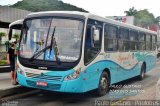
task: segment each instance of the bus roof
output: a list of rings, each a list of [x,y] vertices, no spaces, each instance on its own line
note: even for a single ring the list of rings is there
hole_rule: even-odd
[[[25,19],[19,19],[21,20],[17,20],[13,22],[10,24],[9,23],[9,28],[14,25],[21,24],[23,24],[23,20]]]
[[[123,23],[112,19],[101,17],[97,15],[95,15],[91,13],[84,12],[72,11],[45,11],[43,12],[37,12],[28,14],[26,18],[38,17],[45,16],[54,16],[56,13],[57,17],[59,15],[67,16],[68,15],[76,15],[80,17],[90,18],[92,19],[96,19],[96,20],[108,23],[115,25],[116,25],[129,28],[131,29],[138,30],[140,31],[149,33],[154,34],[155,34],[156,36],[157,32],[153,31],[143,28],[129,24]]]
[[[44,11],[42,12],[36,12],[28,14],[27,17],[31,17],[42,16],[56,14],[67,14],[78,15],[87,16],[92,13],[83,12],[75,11]]]
[[[128,28],[140,31],[149,33],[154,34],[155,34],[156,36],[157,32],[147,29],[133,25],[121,22],[108,18],[104,18],[99,16],[93,15],[91,13],[91,16],[90,14],[88,18],[99,20],[101,21],[115,25],[121,26],[125,28],[125,27]]]

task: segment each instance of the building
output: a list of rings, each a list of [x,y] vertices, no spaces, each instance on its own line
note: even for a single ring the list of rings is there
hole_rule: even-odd
[[[32,12],[24,10],[8,7],[9,6],[0,6],[0,32],[3,32],[7,34],[8,35],[8,32],[9,24],[17,20],[25,18],[26,15]],[[5,37],[2,37],[2,40],[0,41],[1,45],[3,45],[4,45],[7,40],[8,40],[8,36]],[[5,51],[5,47],[3,46],[2,46],[1,47],[0,51]],[[15,31],[16,33],[16,30]]]
[[[133,25],[141,27],[154,31],[158,32],[158,28],[159,29],[157,25],[158,24],[152,24],[147,27],[144,27],[141,22],[137,22],[136,20],[140,21],[138,20],[140,19],[135,19],[135,17],[133,16],[109,16],[105,18],[108,18],[113,19],[118,21],[121,22]],[[158,18],[159,20],[159,25],[160,23],[160,18]]]
[[[109,17],[105,17],[108,18],[113,19],[118,21],[121,22],[129,24],[134,25],[134,19],[135,21],[134,16],[107,16]]]

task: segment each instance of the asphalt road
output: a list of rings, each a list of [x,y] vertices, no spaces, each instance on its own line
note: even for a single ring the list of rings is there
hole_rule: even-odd
[[[82,94],[75,94],[61,93],[42,91],[38,91],[38,93],[31,94],[27,96],[22,97],[18,99],[13,100],[8,102],[10,104],[16,104],[19,106],[62,106],[89,106],[98,105],[96,106],[103,105],[109,105],[107,104],[109,101],[110,105],[115,105],[115,103],[116,103],[123,100],[156,100],[156,86],[157,82],[160,77],[160,61],[158,61],[156,67],[151,71],[146,74],[145,78],[141,81],[137,80],[137,77],[121,82],[112,86],[111,89],[108,94],[102,97],[98,97],[94,96],[93,92],[90,92]]]

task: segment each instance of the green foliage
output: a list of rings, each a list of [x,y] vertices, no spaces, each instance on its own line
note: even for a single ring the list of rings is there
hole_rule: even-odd
[[[1,45],[2,41],[1,43],[2,37],[3,37],[7,35],[5,32],[0,32],[0,47]]]
[[[125,14],[126,12],[126,16],[135,16],[137,12],[137,11],[133,6],[131,9],[130,7],[128,11],[124,11]]]
[[[134,16],[135,18],[135,25],[138,26],[145,28],[147,28],[148,30],[149,26],[150,26],[156,23],[156,20],[153,14],[151,13],[146,9],[138,11],[133,7],[131,8],[127,11],[124,11],[125,14],[126,12],[126,16]]]
[[[8,35],[4,32],[0,32],[0,37],[1,37]]]
[[[20,35],[16,33],[14,34],[13,35],[13,39],[14,37],[17,41],[19,39]]]
[[[148,13],[150,12],[146,9],[138,11],[136,15],[135,16],[135,24],[142,27],[147,28],[151,25],[155,23],[156,21],[156,20],[153,14],[152,13]],[[140,22],[140,26],[139,24]]]
[[[11,6],[13,7],[26,10],[35,12],[40,11],[61,11],[59,10],[64,11],[78,11],[87,12],[87,11],[81,8],[79,8],[75,6],[65,3],[61,2],[63,1],[55,0],[22,0],[24,1],[19,1],[19,2]]]
[[[0,60],[0,65],[8,65],[7,60]]]

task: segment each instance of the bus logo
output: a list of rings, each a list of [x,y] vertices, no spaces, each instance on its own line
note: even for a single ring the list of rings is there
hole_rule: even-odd
[[[47,70],[47,67],[38,67],[38,69],[45,70]]]

